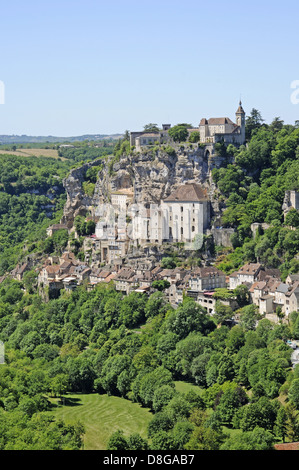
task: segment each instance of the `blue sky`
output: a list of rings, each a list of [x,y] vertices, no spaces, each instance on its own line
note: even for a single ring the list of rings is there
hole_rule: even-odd
[[[150,2],[131,0],[76,0],[28,1],[12,0],[1,5],[0,34],[0,80],[5,84],[5,103],[0,105],[0,134],[54,135],[61,136],[102,133],[109,134],[142,129],[145,124],[152,122],[157,124],[187,122],[197,126],[202,117],[234,116],[241,95],[244,109],[249,114],[252,108],[257,108],[267,123],[277,116],[292,125],[299,116],[299,106],[291,103],[291,82],[299,79],[299,65],[298,56],[299,34],[298,21],[299,1],[255,0],[250,2],[234,1],[154,0]]]

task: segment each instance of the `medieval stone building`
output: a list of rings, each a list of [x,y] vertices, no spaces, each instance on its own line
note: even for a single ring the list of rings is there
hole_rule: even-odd
[[[221,142],[241,145],[245,143],[245,113],[240,100],[239,106],[236,112],[236,120],[235,124],[229,117],[213,118],[208,119],[203,118],[200,122],[199,128],[200,136],[200,143],[214,143]]]

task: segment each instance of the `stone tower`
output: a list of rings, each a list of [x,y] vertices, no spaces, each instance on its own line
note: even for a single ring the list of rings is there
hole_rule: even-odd
[[[240,100],[239,105],[239,106],[236,112],[236,124],[240,127],[241,141],[243,141],[239,143],[245,143],[245,112],[242,106],[242,102]]]

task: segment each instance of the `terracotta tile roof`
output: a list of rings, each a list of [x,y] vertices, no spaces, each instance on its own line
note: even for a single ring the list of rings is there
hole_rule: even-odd
[[[276,280],[272,280],[274,281],[272,282],[267,283],[268,291],[271,292],[276,292],[280,286],[281,285],[281,281]]]
[[[238,274],[251,275],[255,275],[257,272],[262,266],[260,263],[248,263],[243,266],[238,270]]]
[[[131,281],[134,279],[131,279],[135,276],[135,272],[130,268],[124,268],[119,271],[115,278],[116,282],[117,280],[121,281],[123,280],[127,281]]]
[[[299,286],[299,281],[295,281],[293,285],[292,285],[290,289],[286,294],[288,297],[290,296],[294,293],[298,294]]]
[[[18,274],[22,274],[28,267],[29,266],[28,263],[25,263],[19,267],[18,266],[17,273]]]
[[[299,450],[299,442],[291,442],[293,443],[289,443],[275,444],[274,446],[276,450]]]
[[[229,278],[236,278],[238,275],[238,271],[235,271],[229,275]]]
[[[110,275],[105,278],[103,282],[108,283],[116,277],[116,274],[114,273],[110,273]]]
[[[111,271],[107,270],[102,270],[98,272],[97,275],[98,277],[105,278],[111,275]]]
[[[249,288],[250,292],[252,292],[256,289],[257,290],[263,290],[267,285],[268,284],[264,281],[260,281],[253,283],[250,289]]]
[[[60,267],[59,265],[48,265],[50,266],[46,266],[45,268],[48,274],[53,273],[57,273],[59,271]]]
[[[267,269],[261,269],[259,273],[258,274],[258,279],[261,281],[271,277],[276,278],[279,280],[281,275],[279,270],[277,269],[271,269],[265,268]]]
[[[177,201],[186,202],[195,202],[208,200],[207,193],[205,189],[201,185],[194,183],[190,183],[192,184],[187,184],[179,186],[173,193],[164,200],[166,202],[179,202]]]

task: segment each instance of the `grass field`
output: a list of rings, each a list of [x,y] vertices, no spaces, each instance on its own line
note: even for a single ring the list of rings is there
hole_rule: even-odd
[[[200,387],[194,384],[186,382],[180,381],[175,381],[175,387],[178,392],[182,393],[186,393],[190,391],[193,391],[199,394],[200,395],[202,390],[201,389]]]
[[[0,155],[3,154],[18,156],[27,157],[33,156],[40,157],[40,156],[52,158],[58,158],[58,151],[54,149],[33,148],[32,149],[28,148],[30,149],[19,149],[15,151],[1,150],[0,151]]]
[[[64,397],[64,404],[60,406],[60,399],[50,399],[52,406],[50,413],[57,418],[61,418],[67,423],[72,423],[79,421],[85,426],[84,446],[84,450],[105,450],[111,433],[119,429],[123,430],[126,436],[136,431],[145,439],[147,426],[152,417],[152,415],[148,409],[142,408],[139,404],[131,402],[123,398],[105,395],[93,394],[70,394]]]

